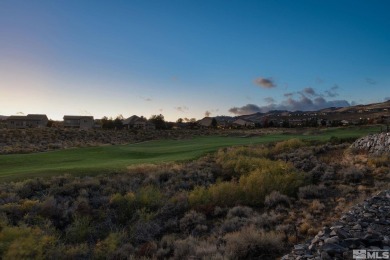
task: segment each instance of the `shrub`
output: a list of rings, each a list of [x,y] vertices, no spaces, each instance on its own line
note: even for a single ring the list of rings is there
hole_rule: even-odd
[[[93,254],[95,259],[105,259],[113,257],[114,252],[116,251],[120,244],[122,239],[123,239],[123,234],[119,233],[110,233],[105,239],[96,243]]]
[[[238,183],[234,181],[226,182],[219,182],[207,188],[203,187],[196,187],[189,195],[189,201],[192,206],[209,204],[221,206],[229,206],[229,207],[241,204],[252,206],[262,206],[266,196],[275,190],[290,196],[295,196],[299,187],[305,183],[305,175],[297,173],[291,165],[284,162],[266,160],[267,162],[266,166],[253,171],[250,174],[241,176]]]
[[[328,191],[326,187],[322,185],[309,185],[307,186],[306,186],[299,188],[299,198],[304,199],[322,199],[327,197],[328,193]]]
[[[249,218],[253,215],[253,211],[250,207],[242,206],[237,206],[233,208],[232,208],[228,211],[227,218],[232,218],[236,217],[243,218]]]
[[[277,206],[290,207],[290,198],[289,200],[288,196],[284,195],[277,191],[272,191],[272,193],[265,197],[265,206],[268,208],[276,208]]]
[[[6,259],[41,259],[46,258],[46,252],[53,247],[56,239],[52,236],[45,235],[42,230],[38,228],[16,227],[6,227],[1,229],[0,236],[0,255]]]
[[[325,209],[325,205],[318,200],[316,199],[314,200],[310,203],[309,208],[310,212],[314,214],[321,214],[322,210]]]
[[[368,165],[370,165],[376,167],[390,167],[390,156],[388,155],[383,155],[379,157],[372,157],[368,159]]]
[[[124,196],[118,193],[113,194],[110,199],[110,206],[114,208],[116,213],[117,221],[122,224],[125,224],[134,217],[137,205],[136,204],[136,198],[134,193],[130,192],[124,195]]]
[[[212,259],[216,260],[220,259],[221,260],[225,259],[220,253],[216,244],[216,241],[199,241],[199,242],[195,249],[194,255],[196,259]]]
[[[265,232],[262,230],[256,230],[253,225],[248,227],[242,229],[242,230],[227,234],[223,237],[226,241],[225,255],[230,259],[274,259],[283,251],[282,235],[278,233],[274,232]]]
[[[217,163],[222,166],[223,172],[223,177],[228,180],[234,177],[238,178],[240,175],[249,173],[251,171],[267,163],[267,159],[263,158],[268,155],[268,150],[263,147],[233,147],[229,148],[220,149],[217,153],[216,158]]]
[[[232,181],[228,182],[220,182],[210,186],[208,190],[210,195],[211,199],[213,205],[224,206],[230,207],[239,204],[244,201],[244,195],[242,189],[241,190],[239,186],[235,181]]]
[[[194,207],[195,206],[202,205],[206,205],[211,203],[211,196],[209,190],[205,187],[201,186],[197,186],[192,190],[188,196],[188,199],[190,206]]]
[[[345,181],[349,183],[357,183],[361,182],[364,177],[364,173],[360,170],[354,167],[352,167],[345,169],[343,172],[343,176]]]
[[[260,228],[266,230],[270,230],[276,225],[281,223],[286,218],[282,216],[284,215],[277,214],[276,212],[272,211],[271,212],[262,214],[253,218],[252,221],[257,228]]]
[[[222,224],[220,228],[221,233],[223,234],[240,230],[242,227],[247,225],[249,221],[247,218],[233,217],[226,219]]]
[[[291,139],[284,141],[276,143],[275,147],[272,150],[273,153],[276,154],[282,153],[305,146],[305,144],[302,140],[295,138],[293,139]]]
[[[152,220],[146,221],[148,220],[139,220],[133,225],[132,232],[135,243],[139,244],[153,241],[155,237],[159,235],[161,232],[161,228],[158,222]]]
[[[158,188],[155,186],[147,185],[149,186],[141,187],[140,189],[137,193],[136,195],[136,199],[137,203],[139,205],[139,209],[144,207],[150,209],[156,209],[161,205],[163,200],[163,196]]]
[[[88,217],[76,217],[74,221],[72,223],[66,230],[66,240],[71,243],[79,243],[84,242],[86,241],[88,237],[92,237],[94,228],[91,225],[91,219]]]
[[[174,249],[175,247],[174,254],[174,259],[182,260],[183,259],[188,259],[195,254],[195,249],[197,246],[197,239],[191,236],[190,236],[185,239],[181,240],[176,240],[174,243]]]
[[[289,196],[295,196],[297,192],[299,187],[303,185],[305,181],[304,175],[292,172],[294,170],[285,163],[283,168],[282,165],[278,165],[274,168],[269,171],[253,171],[250,175],[246,176],[242,176],[239,181],[240,186],[245,195],[245,204],[253,206],[262,206],[264,203],[265,197],[273,191],[278,191]]]
[[[156,257],[159,259],[166,259],[170,256],[173,255],[174,249],[175,249],[174,244],[175,239],[174,235],[166,235],[162,237],[159,244],[159,248],[157,252],[156,253]]]
[[[191,210],[190,212],[186,213],[184,217],[180,219],[180,227],[181,231],[186,233],[189,234],[198,233],[195,231],[201,231],[203,225],[204,226],[205,226],[206,218],[204,214]]]

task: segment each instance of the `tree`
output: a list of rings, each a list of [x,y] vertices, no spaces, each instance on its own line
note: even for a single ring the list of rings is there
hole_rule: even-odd
[[[105,129],[111,129],[115,128],[114,122],[112,118],[110,117],[111,118],[107,118],[105,115],[101,120],[102,128]]]
[[[184,120],[181,118],[179,118],[176,122],[177,123],[181,123],[179,124],[183,123]]]
[[[123,116],[119,115],[121,116],[118,116],[113,122],[113,126],[114,124],[115,129],[121,129],[123,128],[123,124],[122,119],[123,121]]]
[[[195,118],[191,118],[190,120],[189,118],[189,127],[192,128],[196,128],[197,126],[197,122]]]
[[[211,124],[211,125],[213,128],[217,128],[218,124],[217,120],[214,118],[213,117]]]
[[[157,115],[152,115],[149,119],[149,121],[155,125],[156,129],[167,129],[167,126],[163,115],[161,114]]]

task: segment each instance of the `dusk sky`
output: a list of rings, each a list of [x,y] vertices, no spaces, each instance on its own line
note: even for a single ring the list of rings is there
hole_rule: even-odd
[[[163,114],[167,120],[176,121],[179,117],[200,119],[206,115],[236,115],[267,111],[271,109],[310,110],[332,106],[344,106],[385,101],[390,98],[390,0],[338,1],[327,0],[297,1],[259,0],[255,1],[179,0],[139,1],[35,0],[0,0],[0,115],[14,115],[18,113],[45,113],[52,119],[62,119],[63,115],[92,115],[96,118],[137,115],[148,117],[154,114]]]

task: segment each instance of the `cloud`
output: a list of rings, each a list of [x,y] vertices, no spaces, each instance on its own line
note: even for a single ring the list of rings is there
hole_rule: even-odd
[[[275,103],[275,100],[271,97],[268,97],[264,98],[264,101],[269,104],[271,103]]]
[[[284,93],[283,95],[286,97],[290,97],[294,95],[295,94],[291,92],[289,93]]]
[[[259,112],[261,112],[261,108],[258,106],[254,104],[247,104],[247,105],[240,107],[234,107],[229,109],[229,112],[234,114],[237,115],[244,115],[251,114]]]
[[[366,82],[371,85],[376,85],[377,83],[377,81],[371,78],[366,78]]]
[[[263,88],[267,88],[268,89],[276,87],[276,85],[273,81],[272,78],[264,78],[260,77],[256,79],[255,78],[254,83],[257,85]]]
[[[322,78],[318,77],[317,77],[315,81],[317,84],[322,84],[324,81]]]
[[[244,115],[251,114],[259,112],[266,113],[272,110],[305,111],[314,111],[330,107],[345,107],[350,106],[349,102],[345,100],[327,100],[323,97],[318,96],[314,98],[310,98],[302,94],[299,98],[289,97],[278,104],[272,103],[264,106],[260,106],[253,104],[248,104],[241,107],[234,107],[228,110],[231,113],[237,115]]]
[[[337,91],[339,88],[340,87],[336,84],[328,90],[325,91],[326,96],[329,97],[335,97],[339,95],[337,92]]]
[[[317,96],[317,94],[313,88],[309,87],[303,89],[302,93],[312,96]]]
[[[208,111],[205,111],[204,115],[206,116],[204,117],[209,117],[212,113],[211,112],[207,110]]]
[[[178,106],[180,107],[175,107],[176,110],[180,112],[185,113],[189,110],[189,108],[185,106]]]
[[[140,96],[140,98],[144,100],[145,101],[149,102],[153,100],[150,98],[148,98]]]

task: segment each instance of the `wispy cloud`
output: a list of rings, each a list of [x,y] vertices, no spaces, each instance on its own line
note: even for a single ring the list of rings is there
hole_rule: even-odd
[[[318,84],[322,84],[324,81],[322,78],[318,77],[317,77],[315,81],[317,85]]]
[[[377,83],[377,81],[371,78],[366,78],[366,82],[371,85],[376,85]]]
[[[265,99],[264,97],[264,101],[269,104],[272,103],[276,102],[275,101],[274,98],[270,97],[266,97]]]
[[[153,100],[152,99],[147,97],[143,97],[141,96],[139,97],[145,101],[149,102]]]
[[[337,91],[339,88],[340,87],[336,84],[328,90],[325,91],[326,96],[329,97],[335,97],[339,95]]]
[[[254,83],[257,85],[263,88],[267,88],[268,89],[276,87],[276,84],[274,82],[272,78],[266,78],[260,77],[256,79],[255,78]]]
[[[305,88],[304,88],[302,92],[304,94],[306,94],[312,96],[317,96],[317,94],[313,88],[309,87]]]
[[[175,107],[175,111],[176,110],[180,112],[185,113],[189,111],[189,108],[186,106],[177,106],[179,107]]]

